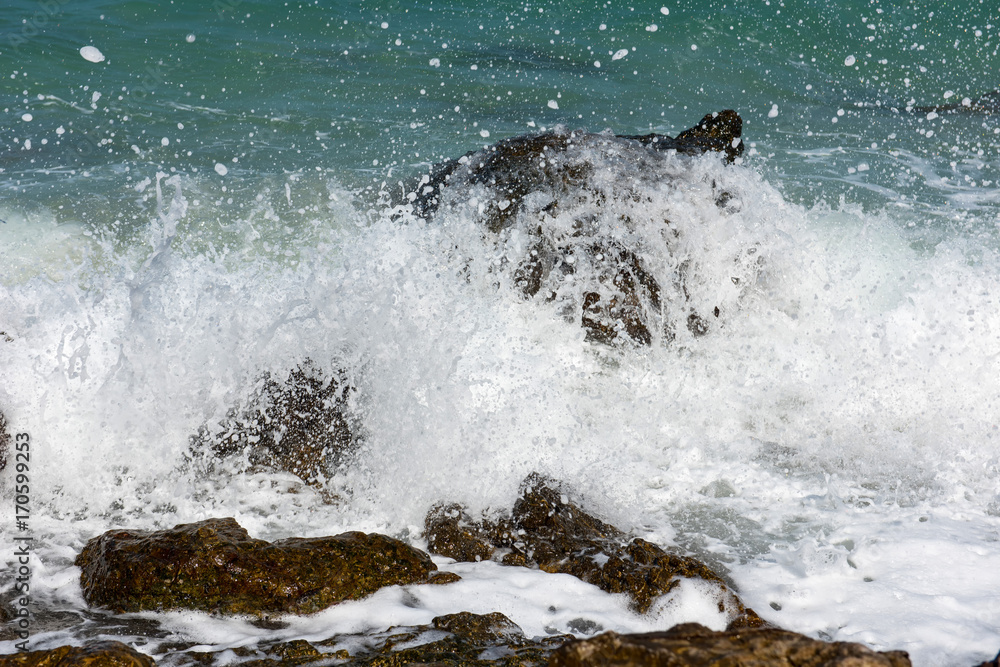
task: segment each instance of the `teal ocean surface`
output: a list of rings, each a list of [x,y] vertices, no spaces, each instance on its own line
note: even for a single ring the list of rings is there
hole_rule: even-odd
[[[30,646],[49,647],[101,634],[85,609],[72,559],[87,539],[113,527],[162,528],[214,516],[230,516],[264,539],[376,529],[425,547],[420,526],[429,507],[447,498],[477,509],[510,506],[521,480],[534,470],[560,480],[603,518],[654,542],[686,551],[727,572],[747,604],[779,626],[818,637],[909,651],[916,665],[973,665],[1000,650],[1000,41],[1000,6],[996,1],[854,0],[440,3],[229,0],[3,0],[0,13],[0,406],[11,431],[32,437],[31,528],[36,541],[32,603],[40,616]],[[526,255],[527,209],[517,227],[493,239],[469,213],[487,195],[474,188],[452,194],[459,204],[426,221],[398,202],[433,165],[516,135],[578,129],[624,135],[675,134],[726,108],[742,115],[745,152],[732,166],[711,155],[655,163],[592,159],[601,192],[628,193],[587,214],[597,226],[622,223],[633,251],[664,290],[650,345],[588,340],[572,282],[608,281],[580,265],[551,299],[517,292],[510,268]],[[348,459],[330,460],[318,485],[252,465],[252,451],[223,457],[199,449],[270,375],[281,378],[308,361],[324,379],[347,378],[356,445]],[[690,592],[638,617],[609,594],[582,610],[555,586],[548,601],[501,592],[484,595],[530,634],[572,629],[545,615],[553,605],[617,631],[664,629],[684,620],[718,624]],[[167,635],[221,649],[249,642],[245,621],[163,613],[150,616]],[[379,630],[397,622],[398,601],[380,598],[351,612]],[[0,539],[14,543],[14,471],[7,464]],[[322,614],[283,631],[289,639],[342,626]],[[688,307],[714,314],[704,335],[690,335],[682,324]],[[471,569],[462,576],[503,591],[504,568]],[[435,614],[470,609],[469,599],[436,602]],[[2,635],[0,653],[15,652],[15,636]],[[131,637],[155,656],[159,641]],[[594,194],[582,186],[569,194],[580,203]]]

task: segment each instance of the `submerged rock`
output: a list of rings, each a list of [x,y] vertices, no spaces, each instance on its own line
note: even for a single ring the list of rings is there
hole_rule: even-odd
[[[90,643],[82,647],[66,646],[48,650],[25,652],[0,657],[0,667],[152,667],[156,664],[153,659],[120,642],[112,641],[100,641]]]
[[[571,574],[608,592],[628,594],[635,612],[646,613],[657,598],[671,591],[682,577],[709,581],[717,586],[719,610],[728,612],[731,628],[766,625],[751,609],[745,607],[717,574],[696,559],[669,553],[656,545],[638,538],[631,539],[620,530],[588,514],[572,503],[549,481],[534,474],[522,484],[522,495],[516,502],[509,518],[493,521],[487,520],[473,521],[459,505],[443,505],[432,509],[425,520],[425,534],[430,552],[465,562],[492,559],[507,565],[535,567],[547,572]]]
[[[329,468],[341,462],[351,449],[353,442],[352,428],[348,418],[347,402],[352,391],[341,374],[328,377],[308,361],[291,371],[283,381],[276,380],[269,374],[263,375],[257,389],[242,408],[233,408],[214,435],[207,427],[192,439],[192,451],[203,453],[207,449],[219,457],[243,455],[249,464],[287,471],[312,484],[322,481],[327,476]]]
[[[601,667],[613,665],[619,667],[706,667],[718,665],[812,667],[907,667],[911,664],[907,654],[901,651],[876,652],[860,644],[841,642],[826,643],[793,632],[772,628],[743,629],[735,631],[715,632],[697,623],[679,625],[665,632],[623,635],[608,632],[596,637],[569,642],[551,655],[549,667]]]
[[[207,520],[154,532],[113,530],[89,541],[74,563],[81,568],[81,583],[86,603],[121,613],[148,610],[190,609],[235,614],[311,613],[348,599],[360,599],[386,586],[429,582],[436,567],[425,553],[384,535],[352,532],[330,537],[285,539],[271,543],[251,537],[233,518]]]
[[[413,185],[401,185],[401,208],[428,219],[445,207],[475,217],[497,244],[498,269],[525,299],[539,298],[565,304],[566,317],[578,320],[586,330],[588,339],[606,343],[623,338],[645,345],[662,336],[670,340],[681,326],[697,337],[709,331],[709,315],[692,311],[685,285],[688,262],[682,258],[664,258],[682,231],[649,204],[649,193],[688,171],[683,167],[666,170],[665,161],[672,154],[718,153],[731,163],[743,152],[741,117],[733,110],[706,115],[699,124],[674,138],[664,135],[620,136],[563,130],[507,139],[439,165]],[[723,209],[731,205],[732,194],[714,189],[714,203]],[[718,307],[710,310],[712,317],[719,317]]]

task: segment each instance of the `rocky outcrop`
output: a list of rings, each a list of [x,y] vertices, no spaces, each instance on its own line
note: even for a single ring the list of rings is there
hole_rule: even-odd
[[[476,220],[498,248],[494,254],[500,259],[495,269],[525,298],[559,303],[566,318],[581,322],[589,340],[605,343],[626,340],[642,344],[673,339],[683,327],[696,337],[709,332],[711,319],[719,317],[718,307],[699,314],[690,307],[685,282],[690,263],[670,253],[682,231],[650,204],[649,194],[669,182],[684,183],[685,167],[665,167],[669,154],[717,153],[730,163],[743,152],[741,117],[733,110],[706,115],[696,126],[674,137],[656,134],[629,136],[559,130],[542,134],[510,138],[439,165],[415,183],[401,186],[397,209],[425,219],[434,217],[442,209],[455,209]],[[731,195],[724,191],[715,192],[714,201],[722,209],[730,205]]]
[[[330,537],[285,539],[271,543],[251,537],[233,518],[205,520],[155,532],[113,530],[89,541],[77,558],[84,597],[89,605],[121,612],[152,610],[189,609],[236,614],[311,613],[345,600],[362,598],[385,586],[431,582],[436,567],[426,554],[388,536],[352,532]]]
[[[763,626],[764,622],[752,610],[745,607],[717,574],[696,559],[671,553],[640,538],[630,538],[618,529],[595,518],[568,501],[552,482],[533,474],[523,483],[521,497],[517,500],[509,517],[496,521],[471,519],[460,505],[443,505],[432,509],[425,520],[425,534],[430,552],[466,562],[493,559],[507,565],[535,567],[547,572],[571,574],[608,592],[627,594],[635,610],[640,613],[648,611],[658,597],[670,592],[682,577],[706,580],[718,585],[719,610],[728,612],[731,628]]]
[[[269,374],[263,375],[257,388],[243,406],[232,409],[217,429],[204,428],[192,440],[192,451],[199,453],[210,451],[217,456],[243,456],[248,464],[287,471],[310,483],[322,482],[328,475],[330,469],[342,461],[351,449],[353,437],[348,415],[347,402],[352,390],[340,374],[329,376],[308,361],[291,371],[284,380],[276,380]]]
[[[156,664],[153,659],[120,642],[112,641],[100,641],[90,643],[82,647],[64,646],[49,650],[25,652],[0,657],[0,667],[152,667]]]
[[[415,213],[424,218],[434,214],[441,203],[441,188],[461,182],[472,184],[488,184],[506,197],[507,207],[496,202],[496,210],[491,213],[489,228],[495,232],[504,227],[520,207],[525,196],[538,189],[571,185],[582,182],[588,175],[588,165],[562,161],[558,158],[574,147],[591,146],[600,149],[627,148],[631,142],[657,152],[674,152],[691,155],[717,151],[730,163],[743,153],[741,117],[733,109],[719,112],[705,115],[697,125],[681,133],[675,138],[659,134],[627,135],[594,134],[581,131],[570,132],[560,131],[508,138],[479,151],[472,151],[456,160],[448,160],[438,165],[424,178],[420,180],[409,198]]]
[[[906,653],[901,651],[876,652],[860,644],[840,642],[823,642],[793,632],[772,628],[745,629],[737,631],[715,632],[698,624],[683,624],[665,632],[625,635],[608,632],[596,637],[569,642],[552,654],[548,667],[704,667],[724,665],[787,667],[907,667],[911,664]]]

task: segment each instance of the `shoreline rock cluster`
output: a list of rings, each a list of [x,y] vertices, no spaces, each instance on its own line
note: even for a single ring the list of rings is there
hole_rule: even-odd
[[[495,521],[470,519],[460,505],[437,506],[426,516],[425,535],[431,552],[465,562],[494,559],[503,564],[537,568],[547,572],[570,574],[609,593],[624,593],[629,597],[633,610],[640,614],[648,612],[657,598],[672,591],[681,578],[701,579],[717,585],[719,610],[728,612],[730,629],[764,626],[765,622],[751,609],[746,608],[715,572],[694,558],[669,553],[656,545],[639,538],[630,538],[617,528],[601,521],[570,502],[552,481],[532,474],[523,482],[521,496],[514,505],[509,517]]]
[[[428,513],[425,525],[429,551],[461,561],[494,560],[505,565],[571,574],[606,591],[628,595],[635,612],[645,613],[683,577],[702,579],[718,586],[720,611],[727,611],[730,621],[726,631],[716,632],[697,624],[685,624],[657,633],[620,635],[611,631],[581,639],[567,634],[528,638],[519,626],[498,612],[479,615],[463,611],[434,618],[428,626],[393,627],[359,637],[332,636],[326,639],[281,641],[225,651],[227,662],[235,655],[243,666],[263,667],[327,664],[385,667],[412,664],[444,666],[566,667],[652,665],[704,666],[720,664],[879,667],[904,667],[911,663],[903,651],[876,652],[860,644],[826,642],[770,626],[743,604],[716,573],[698,561],[630,536],[572,504],[554,481],[531,474],[509,514],[501,518],[473,520],[459,504],[439,504]],[[391,537],[355,532],[329,537],[288,539],[271,542],[252,538],[235,520],[223,517],[153,532],[113,530],[89,540],[77,558],[86,603],[116,613],[185,609],[256,616],[265,628],[276,614],[307,614],[396,585],[444,585],[461,579],[457,574],[439,571],[428,554]],[[155,659],[120,643],[107,641],[0,657],[0,667],[99,665],[153,667]],[[195,644],[158,644],[155,660],[162,665],[216,664],[222,654],[189,651]]]

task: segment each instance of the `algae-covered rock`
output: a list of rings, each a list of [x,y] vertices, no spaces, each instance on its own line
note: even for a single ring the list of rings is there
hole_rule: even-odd
[[[263,375],[256,389],[241,407],[233,408],[217,429],[203,428],[192,440],[192,449],[198,452],[209,450],[218,456],[244,456],[247,463],[290,472],[308,483],[315,483],[327,477],[330,469],[340,463],[351,450],[353,439],[347,404],[352,391],[341,373],[328,374],[307,361],[294,369],[281,381],[268,373]]]
[[[81,647],[65,646],[49,650],[25,652],[0,657],[0,667],[152,667],[156,664],[152,658],[136,651],[125,644],[114,641],[96,641]]]
[[[81,569],[81,583],[87,604],[120,612],[182,608],[236,614],[311,613],[345,600],[362,598],[386,586],[427,582],[436,567],[426,554],[395,539],[377,534],[351,532],[329,537],[285,539],[271,543],[251,537],[233,518],[207,520],[155,532],[113,530],[89,541],[75,561]]]
[[[691,264],[677,247],[684,226],[672,223],[662,208],[651,204],[650,193],[668,189],[697,187],[685,165],[666,165],[670,154],[717,153],[730,163],[742,153],[742,118],[732,109],[706,115],[697,125],[674,138],[657,134],[627,136],[560,129],[542,134],[513,137],[439,165],[410,186],[401,182],[397,209],[428,220],[443,210],[454,210],[482,225],[484,236],[496,245],[497,266],[491,268],[525,298],[555,302],[566,319],[581,323],[589,340],[604,343],[626,340],[641,344],[673,339],[683,327],[695,336],[705,335],[720,311],[710,306],[701,314],[691,307],[685,280]],[[728,192],[716,190],[714,180],[710,188],[714,194],[706,203],[725,209],[732,198]],[[691,215],[686,209],[677,215]]]
[[[718,632],[693,623],[676,626],[665,632],[623,635],[610,632],[591,638],[570,641],[553,653],[548,667],[707,667],[711,666],[770,667],[907,667],[911,664],[906,653],[901,651],[876,652],[860,644],[841,642],[823,642],[793,632],[772,628],[761,628]]]
[[[428,549],[433,553],[445,556],[461,562],[477,562],[490,559],[496,550],[483,533],[483,526],[473,521],[462,506],[457,504],[435,506],[425,518],[425,536],[428,542]]]
[[[719,611],[728,611],[731,619],[730,627],[757,627],[765,624],[754,611],[745,607],[717,574],[696,559],[669,553],[656,545],[638,538],[631,539],[616,527],[601,521],[568,501],[552,482],[533,474],[522,484],[522,492],[509,517],[498,521],[482,520],[475,523],[458,505],[440,506],[431,510],[425,521],[425,534],[431,552],[466,562],[489,558],[507,565],[535,567],[547,572],[571,574],[608,592],[628,595],[635,610],[640,613],[648,611],[658,597],[671,591],[682,578],[694,578],[712,582],[718,586]]]

